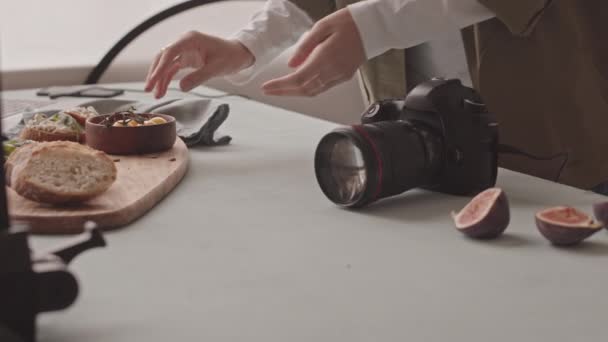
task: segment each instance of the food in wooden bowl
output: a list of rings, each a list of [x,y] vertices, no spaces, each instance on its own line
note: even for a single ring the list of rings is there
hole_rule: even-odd
[[[56,141],[54,142],[30,143],[17,148],[6,161],[5,166],[7,185],[14,189],[19,195],[34,201],[52,204],[80,203],[101,195],[111,186],[116,179],[117,171],[113,161],[104,153],[74,142],[64,141]]]
[[[95,149],[103,151],[110,154],[119,155],[144,154],[164,151],[172,148],[177,138],[176,129],[176,123],[174,118],[168,115],[158,114],[139,114],[131,112],[118,112],[113,114],[97,116],[87,120],[85,129],[87,137],[86,144]]]
[[[35,115],[25,123],[25,126],[21,132],[20,137],[25,140],[44,141],[65,141],[84,142],[84,130],[72,116],[62,112],[59,112],[52,115],[48,115],[40,113]]]

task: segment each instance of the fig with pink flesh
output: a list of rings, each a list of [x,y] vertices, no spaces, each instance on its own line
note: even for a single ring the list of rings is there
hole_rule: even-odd
[[[605,228],[608,229],[608,202],[604,202],[600,203],[597,203],[593,205],[593,209],[595,218],[601,223],[602,223]]]
[[[510,214],[508,201],[505,193],[499,188],[490,188],[480,193],[476,196],[458,213],[451,213],[457,229],[469,237],[480,239],[491,239],[496,238],[504,232],[510,221]]]
[[[542,235],[555,245],[566,246],[578,244],[601,229],[602,225],[595,222],[589,215],[574,208],[565,206],[560,206],[556,207],[550,208],[541,211],[536,214],[536,224],[538,229]]]

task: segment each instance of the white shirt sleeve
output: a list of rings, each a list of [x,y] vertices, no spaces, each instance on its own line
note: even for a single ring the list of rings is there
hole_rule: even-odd
[[[492,12],[476,0],[365,0],[348,6],[360,33],[367,58],[372,58],[394,48],[408,48],[433,39],[435,37],[495,17]],[[254,56],[255,61],[252,66],[236,74],[226,77],[232,83],[243,84],[251,80],[286,49],[298,42],[299,38],[313,26],[313,20],[302,10],[290,1],[284,0],[270,0],[265,3],[264,8],[255,14],[247,25],[232,37],[247,47]]]
[[[359,30],[367,58],[371,59],[393,48],[408,48],[431,40],[436,37],[492,18],[496,15],[476,0],[368,0],[351,4],[348,8]]]
[[[253,65],[246,69],[236,74],[226,77],[226,79],[235,84],[244,84],[252,79],[285,50],[296,43],[302,35],[310,29],[314,24],[312,19],[302,10],[291,2],[284,0],[268,0],[265,5],[264,8],[255,14],[247,25],[231,38],[240,41],[253,54],[255,61]]]

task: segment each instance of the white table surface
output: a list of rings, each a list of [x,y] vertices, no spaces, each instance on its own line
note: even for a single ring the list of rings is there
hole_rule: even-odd
[[[227,99],[232,111],[222,130],[235,138],[230,146],[192,149],[190,170],[181,184],[147,215],[126,228],[107,234],[108,248],[87,253],[76,260],[72,267],[81,281],[82,293],[76,304],[66,311],[44,315],[39,319],[40,341],[134,342],[201,341],[349,341],[461,341],[465,342],[562,341],[605,341],[608,331],[604,323],[608,314],[608,271],[608,233],[601,231],[577,248],[553,248],[535,229],[533,214],[549,205],[571,204],[589,212],[591,204],[603,198],[597,195],[502,170],[498,182],[511,200],[512,222],[504,236],[496,241],[472,241],[454,230],[449,212],[462,207],[469,199],[415,191],[356,212],[337,208],[324,197],[316,183],[313,170],[313,153],[319,139],[336,125],[242,99]],[[36,248],[59,242],[60,238],[36,237],[32,242]],[[7,97],[23,97],[25,93],[8,93]]]

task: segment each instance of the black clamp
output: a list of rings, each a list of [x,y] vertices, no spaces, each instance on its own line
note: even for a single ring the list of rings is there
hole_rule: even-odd
[[[28,242],[29,233],[26,231],[0,232],[0,336],[11,334],[16,341],[31,342],[36,341],[36,318],[39,313],[62,310],[72,305],[78,296],[79,288],[76,277],[69,271],[68,266],[71,261],[81,253],[92,248],[106,246],[105,240],[99,230],[95,228],[87,230],[75,240],[53,250],[42,254],[35,254],[30,250]]]

